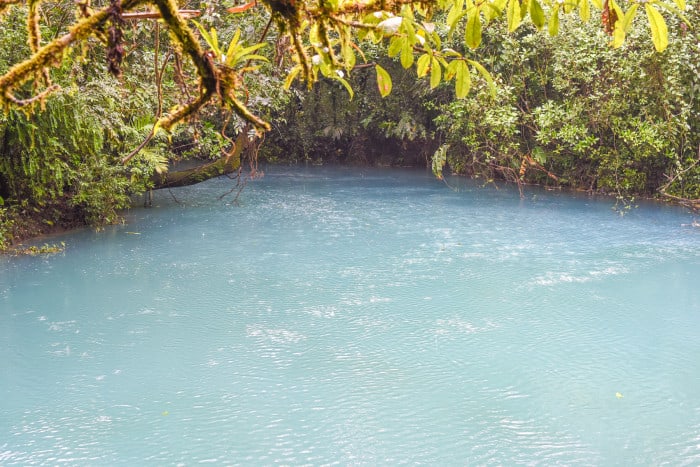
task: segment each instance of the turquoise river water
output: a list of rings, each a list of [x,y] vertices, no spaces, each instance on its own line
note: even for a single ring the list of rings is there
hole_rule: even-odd
[[[265,177],[249,183],[236,204],[218,197],[232,188],[226,177],[188,188],[155,193],[155,208],[131,210],[128,223],[97,233],[86,229],[49,240],[66,243],[65,253],[46,257],[0,258],[0,465],[341,465],[700,465],[700,233],[690,212],[646,203],[622,215],[611,209],[613,201],[529,188],[521,200],[516,190],[451,179],[451,189],[424,171],[314,168],[269,168]]]

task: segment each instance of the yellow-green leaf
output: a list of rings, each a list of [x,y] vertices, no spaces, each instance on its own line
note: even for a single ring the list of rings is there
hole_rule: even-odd
[[[461,60],[453,60],[453,61],[449,63],[446,69],[444,77],[445,81],[448,81],[455,77],[457,69]]]
[[[530,0],[529,6],[530,16],[533,23],[539,30],[544,26],[546,21],[544,12],[538,0]],[[587,0],[583,0],[581,1],[587,2]]]
[[[389,57],[394,57],[400,53],[403,46],[406,42],[406,38],[403,36],[394,36],[391,40],[388,48],[387,53]]]
[[[409,43],[405,42],[401,50],[401,54],[400,59],[402,66],[406,69],[410,68],[413,64],[414,60],[413,49]]]
[[[615,24],[612,37],[613,37],[611,44],[614,48],[618,48],[622,46],[625,40],[626,33],[623,25],[623,21],[618,20]]]
[[[341,50],[342,58],[343,56],[344,65],[347,70],[351,70],[355,66],[356,62],[356,56],[354,50],[348,41],[342,43]]]
[[[375,69],[377,78],[377,83],[379,91],[381,96],[384,97],[388,96],[391,92],[392,88],[392,81],[390,76],[386,70],[379,65],[375,65]]]
[[[437,87],[440,83],[442,75],[442,69],[440,63],[437,59],[433,57],[431,61],[430,80],[430,85],[431,89]]]
[[[449,28],[453,30],[457,23],[457,21],[461,18],[464,7],[464,0],[456,0],[453,4],[448,13],[447,19],[446,21]]]
[[[352,88],[348,82],[343,78],[339,76],[338,76],[334,79],[340,82],[346,89],[349,94],[351,100],[352,100],[354,96],[354,92]]]
[[[455,79],[455,91],[457,99],[461,99],[467,96],[470,90],[471,86],[471,78],[469,68],[463,60],[456,60],[458,64],[456,68]]]
[[[645,7],[652,35],[652,40],[654,44],[655,48],[658,52],[663,52],[668,45],[668,30],[664,19],[657,9],[646,2]]]
[[[685,11],[686,7],[686,3],[685,0],[674,0],[674,1],[678,7],[679,10],[681,11]]]
[[[472,49],[476,49],[480,45],[482,38],[482,27],[479,10],[476,6],[469,11],[465,33],[465,44]]]
[[[530,2],[529,0],[521,0],[520,11],[520,20],[523,21],[529,10],[529,6]]]
[[[557,6],[553,11],[550,17],[548,27],[548,31],[551,36],[555,36],[558,34],[559,24],[559,12],[560,10]]]
[[[284,85],[284,89],[287,90],[291,87],[292,83],[302,70],[302,66],[301,65],[297,65],[291,69],[285,81]]]
[[[431,59],[430,55],[426,53],[420,56],[417,61],[416,69],[418,77],[422,77],[426,75],[429,69]]]
[[[467,60],[470,65],[477,69],[477,70],[481,75],[487,82],[492,98],[495,98],[497,93],[497,89],[494,81],[491,75],[480,63],[473,60]]]
[[[588,22],[590,19],[590,7],[589,0],[579,0],[579,13],[580,17],[583,22]]]
[[[482,4],[485,18],[488,22],[500,16],[503,12],[507,4],[507,0],[495,0]]]
[[[508,30],[511,32],[515,31],[520,24],[521,20],[520,1],[518,0],[508,0],[507,13]]]
[[[632,21],[638,9],[639,5],[638,3],[634,3],[625,14],[621,25],[625,33],[629,32],[632,24]]]
[[[603,6],[602,0],[591,0],[591,2],[598,10],[602,10]]]

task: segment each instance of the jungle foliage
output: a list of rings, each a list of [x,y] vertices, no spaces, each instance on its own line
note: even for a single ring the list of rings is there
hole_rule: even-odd
[[[492,179],[544,183],[629,194],[657,192],[686,201],[700,197],[696,151],[698,144],[698,32],[691,27],[698,19],[698,6],[681,0],[571,0],[409,0],[319,1],[266,0],[238,5],[217,2],[176,4],[170,0],[81,1],[0,0],[0,103],[5,111],[0,120],[0,246],[27,233],[27,217],[36,221],[36,231],[55,225],[114,223],[132,195],[172,183],[169,168],[181,159],[208,159],[193,181],[236,170],[247,157],[254,172],[260,141],[266,158],[275,162],[304,160],[397,165],[431,164],[438,178],[446,170]]]

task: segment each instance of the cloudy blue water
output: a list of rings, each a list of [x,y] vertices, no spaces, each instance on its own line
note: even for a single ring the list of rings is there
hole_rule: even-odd
[[[699,465],[700,459],[700,231],[690,213],[674,208],[645,204],[621,216],[611,208],[613,201],[529,188],[521,200],[516,191],[451,179],[451,189],[422,171],[270,168],[263,179],[249,183],[236,204],[218,197],[232,188],[226,177],[183,189],[155,193],[155,209],[133,209],[128,224],[99,232],[81,231],[50,240],[66,242],[65,253],[47,257],[0,258],[0,465],[191,465],[208,462],[247,465],[389,465],[422,463],[434,465],[528,464],[605,465]]]

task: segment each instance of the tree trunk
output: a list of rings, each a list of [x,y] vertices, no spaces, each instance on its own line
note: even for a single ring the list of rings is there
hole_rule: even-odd
[[[235,172],[240,168],[240,156],[243,148],[247,142],[247,137],[246,132],[241,132],[236,139],[233,151],[212,162],[209,162],[194,168],[177,171],[167,172],[161,174],[155,173],[152,177],[153,185],[153,189],[169,188],[193,185],[215,177]]]

